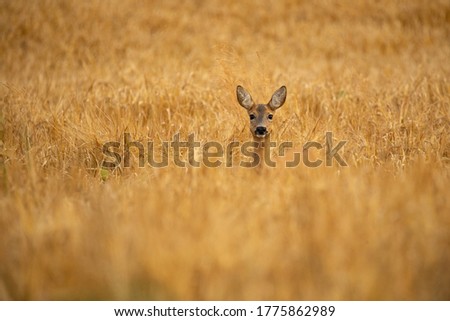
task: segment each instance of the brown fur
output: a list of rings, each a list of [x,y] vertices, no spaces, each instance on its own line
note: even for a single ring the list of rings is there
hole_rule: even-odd
[[[237,99],[241,106],[246,109],[250,118],[250,130],[253,136],[253,140],[258,143],[256,149],[256,151],[259,157],[259,162],[256,158],[252,166],[261,166],[264,161],[264,142],[269,140],[272,121],[276,110],[282,106],[286,100],[287,90],[285,86],[283,86],[276,90],[267,104],[255,104],[251,96],[242,86],[238,86],[236,90],[237,95]],[[265,132],[261,132],[263,128]]]

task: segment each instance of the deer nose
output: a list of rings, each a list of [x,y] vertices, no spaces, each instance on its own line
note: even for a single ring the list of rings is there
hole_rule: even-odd
[[[259,127],[256,127],[255,133],[258,135],[265,135],[267,131],[266,127],[261,126],[257,126]]]

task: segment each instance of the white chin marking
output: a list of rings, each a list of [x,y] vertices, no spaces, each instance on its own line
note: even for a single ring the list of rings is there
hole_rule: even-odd
[[[254,135],[259,138],[263,138],[268,134],[259,135],[261,134],[256,134]]]

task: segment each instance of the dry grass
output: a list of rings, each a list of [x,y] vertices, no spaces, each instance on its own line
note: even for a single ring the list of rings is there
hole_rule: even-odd
[[[449,182],[450,132],[450,3],[446,1],[266,1],[168,1],[2,1],[0,5],[0,299],[170,299],[431,300],[450,300],[450,223]],[[136,152],[130,169],[101,170],[101,145],[110,140],[122,142],[125,131],[137,140],[167,140],[179,131],[184,139],[191,132],[202,142],[214,140],[224,143],[250,140],[245,111],[235,102],[235,85],[243,84],[258,101],[266,102],[274,90],[284,83],[288,89],[287,104],[276,114],[274,140],[303,143],[311,139],[323,142],[326,131],[332,131],[336,140],[348,140],[342,155],[350,166],[266,170],[261,172],[239,168],[138,168]]]

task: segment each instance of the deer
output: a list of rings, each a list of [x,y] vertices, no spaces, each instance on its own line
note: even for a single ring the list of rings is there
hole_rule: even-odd
[[[270,141],[270,128],[275,113],[285,102],[287,94],[286,86],[282,86],[276,90],[267,104],[255,104],[249,92],[238,84],[236,91],[237,100],[242,107],[246,109],[250,120],[250,128],[257,154],[259,158],[254,157],[250,167],[257,167],[261,168],[265,154],[264,145]]]

